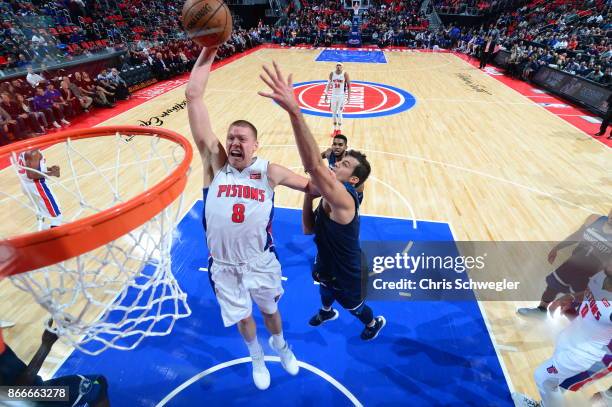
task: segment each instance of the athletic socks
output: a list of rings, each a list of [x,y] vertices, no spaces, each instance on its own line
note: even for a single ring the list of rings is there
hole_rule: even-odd
[[[255,386],[260,390],[264,390],[268,388],[270,384],[270,375],[265,364],[263,349],[258,341],[256,336],[251,342],[245,340],[252,362],[252,375]]]
[[[245,340],[245,342],[249,351],[250,356],[258,356],[263,354],[263,350],[256,336],[251,342],[249,342]]]
[[[274,348],[279,349],[283,349],[286,343],[285,339],[284,339],[282,331],[278,334],[273,334],[272,337],[272,342],[274,346]]]

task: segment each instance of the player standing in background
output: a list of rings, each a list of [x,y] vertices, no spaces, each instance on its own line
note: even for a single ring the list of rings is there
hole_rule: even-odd
[[[563,390],[577,391],[588,383],[606,376],[612,369],[612,259],[608,259],[603,269],[590,279],[587,289],[582,293],[568,294],[553,302],[549,308],[553,314],[557,307],[564,311],[573,309],[576,304],[581,304],[576,318],[559,334],[553,356],[541,364],[536,370],[534,376],[542,401],[538,402],[520,393],[512,394],[517,407],[559,407],[564,405]],[[608,397],[606,392],[601,397]]]
[[[334,131],[331,136],[339,135],[341,133],[342,121],[342,115],[344,107],[346,101],[350,100],[350,81],[348,73],[343,70],[343,64],[339,61],[336,65],[336,70],[330,73],[327,85],[325,91],[325,103],[327,103],[328,97],[328,93],[331,92],[331,101],[330,105],[334,126]]]
[[[278,308],[278,301],[283,293],[281,266],[276,256],[271,231],[273,208],[274,188],[279,185],[306,192],[309,185],[308,179],[294,173],[286,168],[254,156],[258,145],[256,128],[247,120],[238,120],[229,125],[224,148],[213,131],[209,114],[203,99],[210,72],[216,53],[216,48],[204,48],[192,70],[186,91],[189,121],[193,137],[201,156],[204,172],[204,199],[203,224],[210,254],[209,263],[209,276],[219,304],[224,325],[228,327],[236,323],[252,357],[253,379],[257,388],[264,390],[270,386],[270,375],[265,365],[263,350],[257,339],[256,325],[252,315],[252,301],[257,304],[263,316],[264,322],[271,335],[269,344],[279,354],[283,368],[293,376],[299,372],[298,362],[283,336],[281,317]]]
[[[341,134],[338,134],[334,136],[332,143],[332,147],[328,149],[321,153],[321,158],[327,159],[328,163],[330,169],[333,169],[346,155],[348,146],[348,142],[347,137]],[[361,184],[356,190],[359,202],[360,205],[363,200],[363,193],[365,184]]]
[[[17,163],[17,170],[20,178],[24,193],[34,203],[37,213],[38,227],[41,231],[47,219],[51,227],[56,227],[60,225],[62,221],[62,214],[58,202],[49,186],[46,182],[46,177],[51,176],[60,177],[60,167],[56,165],[47,168],[45,159],[39,149],[32,150],[23,152],[19,155]]]
[[[572,293],[584,291],[591,276],[598,272],[608,259],[612,257],[612,209],[607,216],[594,214],[590,215],[580,229],[555,246],[550,252],[548,256],[549,263],[553,263],[559,250],[573,245],[578,244],[568,259],[546,277],[547,287],[542,295],[540,304],[534,308],[518,308],[518,314],[527,317],[544,317],[548,306],[560,293]]]
[[[305,169],[310,175],[312,183],[322,197],[319,207],[313,213],[312,204],[313,196],[307,193],[304,201],[303,214],[303,229],[306,234],[315,234],[314,240],[317,247],[317,259],[313,271],[313,276],[320,284],[322,307],[310,321],[310,325],[317,326],[338,317],[338,311],[332,308],[335,300],[365,325],[360,339],[369,340],[375,339],[387,322],[383,316],[374,317],[373,311],[365,302],[362,281],[364,263],[359,240],[360,225],[359,204],[355,188],[363,184],[369,176],[371,169],[365,155],[353,150],[347,152],[345,157],[331,169],[322,161],[317,144],[305,121],[293,92],[292,75],[285,79],[278,66],[274,62],[274,70],[264,66],[267,75],[259,75],[273,93],[259,92],[262,96],[271,98],[289,114],[298,150]]]
[[[333,168],[337,162],[341,161],[344,157],[348,146],[348,142],[347,137],[341,134],[337,134],[333,136],[332,146],[320,154],[323,159],[327,159],[329,167]]]

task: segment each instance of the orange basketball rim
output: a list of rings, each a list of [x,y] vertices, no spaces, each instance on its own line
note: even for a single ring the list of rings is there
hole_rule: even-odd
[[[184,190],[188,176],[188,171],[193,155],[192,146],[186,138],[175,132],[166,129],[137,126],[114,126],[65,131],[14,143],[0,148],[0,161],[9,159],[12,154],[33,149],[49,147],[67,140],[74,140],[112,135],[157,137],[174,142],[182,147],[185,153],[182,161],[169,175],[152,187],[129,200],[97,213],[51,229],[10,237],[5,241],[16,250],[16,257],[9,267],[0,268],[0,278],[38,269],[75,257],[95,249],[122,236],[145,223],[170,205]]]

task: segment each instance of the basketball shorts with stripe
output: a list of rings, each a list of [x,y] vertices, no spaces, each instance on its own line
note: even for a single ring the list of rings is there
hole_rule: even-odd
[[[274,314],[278,309],[278,302],[284,291],[282,285],[282,275],[281,266],[274,252],[267,249],[263,254],[251,261],[240,264],[231,264],[213,259],[209,260],[209,272],[214,291],[221,309],[224,326],[228,327],[251,315],[253,302],[255,302],[260,310],[267,314]]]
[[[343,111],[345,103],[345,95],[343,94],[341,95],[332,95],[331,98],[331,110],[332,112],[337,114]]]
[[[573,391],[577,391],[585,385],[591,382],[607,375],[612,369],[612,354],[608,353],[603,353],[598,356],[591,354],[588,355],[582,352],[569,348],[557,348],[553,356],[538,366],[534,374],[536,383],[544,400],[548,392],[552,392],[559,388]]]
[[[37,180],[33,182],[22,183],[23,188],[27,196],[30,197],[35,206],[38,216],[52,221],[61,217],[61,209],[57,200],[51,188],[45,180]]]

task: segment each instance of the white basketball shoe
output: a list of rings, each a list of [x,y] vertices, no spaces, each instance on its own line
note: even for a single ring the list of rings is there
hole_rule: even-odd
[[[252,374],[254,383],[256,387],[260,390],[266,390],[270,385],[270,374],[265,364],[264,357],[264,353],[262,352],[255,356],[251,355],[252,363]]]
[[[521,393],[514,393],[511,395],[516,407],[542,407],[542,406],[541,402],[539,402]]]
[[[291,375],[296,375],[299,371],[299,367],[298,362],[296,358],[286,340],[283,349],[277,349],[274,345],[272,337],[269,337],[269,343],[270,347],[280,356],[282,367]]]

